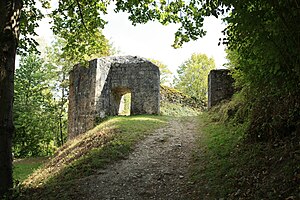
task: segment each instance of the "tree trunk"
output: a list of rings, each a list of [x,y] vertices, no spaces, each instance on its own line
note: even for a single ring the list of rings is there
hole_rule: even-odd
[[[60,120],[59,125],[60,123],[60,138],[61,142],[60,146],[62,146],[64,144],[63,135],[63,121],[62,121],[64,110],[64,106],[66,102],[65,99],[65,87],[62,87],[62,94],[61,98],[60,111],[60,116],[59,114],[60,119],[58,120]],[[65,76],[65,72],[63,71],[62,78],[62,82],[61,80],[62,84],[66,79]]]
[[[13,108],[14,82],[14,74],[15,64],[16,50],[18,41],[19,33],[19,23],[20,13],[22,6],[22,0],[0,0],[0,11],[1,15],[0,20],[0,198],[6,193],[13,187],[12,170],[12,138],[14,130],[12,114]]]

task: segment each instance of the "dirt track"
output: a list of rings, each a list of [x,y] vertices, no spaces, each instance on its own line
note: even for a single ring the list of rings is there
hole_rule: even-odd
[[[189,164],[191,160],[191,156],[195,143],[195,131],[196,133],[195,120],[191,117],[189,118],[175,118],[170,122],[168,126],[158,130],[151,134],[137,145],[136,148],[129,158],[121,161],[100,172],[96,175],[85,178],[79,188],[84,195],[77,198],[84,199],[124,199],[129,200],[162,199],[191,199],[190,195],[192,192],[192,184],[189,177]]]

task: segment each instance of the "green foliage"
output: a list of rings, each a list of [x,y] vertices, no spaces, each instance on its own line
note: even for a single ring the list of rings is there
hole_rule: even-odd
[[[191,40],[195,40],[199,37],[204,36],[206,32],[202,29],[203,25],[204,17],[210,14],[205,12],[206,11],[203,5],[208,5],[207,10],[215,11],[218,7],[217,3],[209,1],[207,4],[201,1],[188,1],[178,0],[169,2],[164,0],[160,1],[151,0],[149,1],[139,1],[131,0],[127,1],[119,0],[116,3],[116,11],[124,11],[130,13],[129,19],[133,22],[134,25],[138,23],[145,23],[152,20],[157,20],[161,23],[165,25],[171,23],[179,23],[181,26],[175,34],[174,47],[176,48],[180,47],[183,43]]]
[[[76,49],[76,46],[72,46],[72,44],[67,40],[58,36],[49,48],[47,46],[45,58],[46,62],[55,66],[58,68],[61,68],[61,71],[67,74],[71,70],[73,66],[79,63],[85,63],[85,62],[93,59],[111,55],[114,53],[113,47],[109,43],[109,42],[102,33],[102,31],[97,30],[94,35],[83,36],[82,40],[78,41],[74,41],[76,45],[82,47],[84,49]],[[83,37],[89,37],[94,43],[89,43],[91,42]]]
[[[229,24],[226,30],[227,36],[226,43],[228,43],[228,56],[233,74],[238,86],[244,88],[242,93],[246,98],[245,106],[249,109],[249,117],[251,122],[248,131],[253,139],[258,140],[266,140],[290,136],[299,131],[300,107],[299,101],[300,97],[300,75],[299,70],[300,56],[298,52],[300,37],[299,33],[300,27],[299,23],[293,19],[300,17],[300,12],[295,1],[289,1],[280,0],[276,1],[251,1],[246,4],[236,3],[235,9],[230,16],[225,19]]]
[[[174,80],[174,87],[177,89],[190,96],[195,97],[204,101],[207,101],[208,85],[208,75],[210,71],[210,70],[215,69],[215,63],[213,58],[209,58],[204,54],[193,54],[190,59],[189,59],[182,64],[177,71],[179,77]]]
[[[185,42],[196,39],[206,34],[203,28],[204,17],[212,15],[218,17],[231,9],[232,13],[223,20],[229,25],[224,32],[226,37],[223,41],[235,56],[233,64],[234,68],[234,75],[243,89],[246,108],[249,113],[250,124],[249,131],[254,138],[268,139],[277,136],[292,136],[299,132],[300,94],[300,72],[299,36],[300,25],[299,20],[300,13],[298,1],[277,0],[273,1],[263,0],[239,1],[217,0],[197,1],[193,0],[189,1],[176,0],[171,2],[163,0],[157,1],[152,0],[142,1],[130,0],[126,1],[116,0],[116,11],[126,11],[130,13],[129,19],[134,23],[144,23],[151,20],[159,20],[162,24],[175,23],[180,23],[181,26],[175,35],[174,47],[179,47]],[[64,49],[72,59],[80,52],[85,52],[89,45],[94,43],[93,37],[97,35],[98,27],[102,28],[105,23],[101,18],[101,14],[105,14],[107,5],[113,1],[103,1],[93,0],[89,1],[72,0],[68,1],[59,1],[58,8],[54,10],[51,16],[53,20],[53,31],[68,43]],[[35,33],[34,29],[37,25],[37,21],[43,17],[41,13],[36,7],[36,0],[25,0],[20,23],[21,35],[20,47],[27,53],[33,51],[36,44],[32,37]],[[44,91],[43,95],[39,94],[36,102],[43,104],[32,113],[32,117],[24,116],[23,112],[17,112],[15,117],[21,122],[15,125],[18,133],[25,125],[30,124],[32,119],[36,119],[40,109],[50,109],[50,92],[43,89],[34,92]],[[33,96],[22,96],[21,91],[15,99],[29,99]],[[45,134],[41,133],[32,138],[38,141]],[[36,134],[37,130],[26,129],[25,133]],[[48,7],[50,1],[41,1],[44,7]],[[46,127],[51,126],[51,123],[45,124],[50,116],[43,121]],[[20,102],[16,107],[28,108]],[[78,59],[83,60],[86,54],[81,54]],[[47,140],[43,140],[41,144],[47,144]],[[31,106],[34,102],[30,101],[27,105]],[[5,10],[2,3],[0,9]],[[7,57],[15,53],[10,52]],[[9,112],[7,116],[13,116]],[[6,48],[2,45],[1,50]],[[13,67],[8,69],[13,71]],[[269,189],[273,191],[274,187]]]
[[[38,44],[34,38],[34,36],[38,36],[37,35],[35,28],[39,26],[38,24],[45,16],[42,12],[37,6],[36,0],[24,0],[23,2],[23,6],[20,19],[20,29],[21,35],[20,40],[18,46],[18,54],[21,55],[25,56],[26,55],[30,52],[32,53],[36,53],[37,52],[37,48],[36,47]]]
[[[160,73],[160,84],[163,85],[170,85],[171,83],[171,78],[172,72],[168,69],[167,65],[166,65],[161,62],[157,60],[151,59],[147,59],[149,60],[154,64],[159,67]]]
[[[101,14],[106,14],[106,8],[109,2],[107,1],[84,1],[73,0],[69,1],[58,1],[58,8],[54,10],[50,16],[53,18],[53,25],[52,29],[55,35],[61,38],[65,43],[62,49],[63,50],[62,57],[66,60],[72,61],[74,65],[79,62],[84,62],[88,60],[92,57],[97,57],[110,54],[110,49],[108,43],[108,41],[102,33],[100,29],[102,29],[106,23],[101,17]]]
[[[53,99],[54,97],[51,90],[51,86],[53,82],[54,75],[52,66],[44,64],[42,60],[37,57],[37,55],[31,55],[21,59],[20,68],[16,70],[15,89],[14,118],[15,127],[16,129],[14,137],[13,151],[16,157],[37,156],[43,156],[51,154],[55,150],[55,146],[53,139],[57,130],[57,104]]]
[[[211,120],[215,122],[226,123],[230,124],[239,125],[243,124],[243,126],[247,126],[249,122],[249,108],[247,108],[246,103],[246,99],[243,90],[238,93],[234,94],[231,100],[225,100],[223,101],[219,104],[211,108],[209,113],[210,115]]]
[[[223,2],[215,0],[205,1],[188,1],[178,0],[169,2],[164,0],[160,1],[152,0],[146,0],[140,1],[132,0],[126,1],[122,0],[118,0],[114,2],[116,6],[115,12],[124,11],[130,14],[129,18],[133,23],[133,25],[150,21],[156,20],[165,25],[171,23],[177,23],[181,25],[175,34],[174,47],[179,48],[183,43],[191,40],[195,40],[207,34],[203,29],[204,16],[223,14],[228,8],[223,6],[231,6],[227,2]],[[99,44],[93,39],[99,36],[99,29],[103,29],[106,23],[101,16],[107,14],[107,7],[113,1],[106,1],[92,0],[88,1],[78,0],[70,0],[68,1],[58,1],[58,5],[55,9],[51,9],[49,17],[52,19],[52,29],[54,34],[65,40],[67,44],[64,48],[65,52],[72,56],[71,59],[76,58],[76,53],[89,51],[90,46],[95,47]],[[26,50],[22,52],[28,53],[29,48],[35,49],[37,44],[32,36],[36,35],[35,29],[38,25],[38,21],[45,17],[37,6],[37,2],[41,3],[43,8],[50,9],[51,4],[49,0],[27,0],[22,3],[24,4],[21,19],[21,41],[20,50]],[[82,53],[78,58],[81,61],[85,60]]]
[[[81,35],[81,38],[76,40],[71,36],[65,36],[60,38],[56,38],[56,40],[48,51],[55,59],[55,64],[64,66],[66,71],[70,71],[72,67],[76,64],[80,63],[84,63],[87,61],[97,58],[110,55],[113,53],[113,49],[109,43],[109,42],[102,33],[101,31],[97,30],[93,35],[89,34]],[[68,41],[66,38],[70,37],[72,41]]]

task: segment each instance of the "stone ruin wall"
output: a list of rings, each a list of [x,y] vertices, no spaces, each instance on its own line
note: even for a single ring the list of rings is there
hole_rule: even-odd
[[[69,74],[69,95],[68,118],[68,129],[69,137],[73,137],[73,133],[82,132],[89,129],[89,128],[94,126],[94,116],[96,112],[95,108],[96,78],[96,62],[98,61],[94,60],[89,62],[89,68],[79,66],[79,65],[74,66],[73,70]]]
[[[221,102],[222,100],[226,100],[231,98],[235,91],[234,88],[233,83],[234,85],[234,80],[230,74],[230,70],[224,69],[221,69],[217,70],[211,70],[208,77],[208,109],[209,109],[214,106]]]
[[[118,115],[121,97],[127,93],[131,93],[131,115],[142,114],[159,114],[160,98],[159,92],[160,90],[160,77],[159,68],[151,62],[139,57],[127,56],[121,57],[109,57],[93,60],[89,62],[89,66],[88,69],[77,64],[70,73],[70,84],[68,120],[69,128],[68,127],[69,138],[72,138],[94,127],[97,121],[108,116]]]

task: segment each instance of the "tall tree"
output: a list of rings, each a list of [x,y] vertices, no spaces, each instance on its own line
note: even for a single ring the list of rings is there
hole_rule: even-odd
[[[207,99],[208,85],[208,75],[210,71],[210,70],[215,69],[215,63],[213,58],[209,58],[204,54],[192,54],[192,56],[180,66],[178,70],[177,69],[178,76],[179,77],[174,80],[174,87],[179,90],[189,95],[190,96],[195,97],[204,101],[208,100]]]
[[[1,15],[0,20],[0,198],[7,192],[9,188],[11,188],[13,184],[12,177],[12,152],[11,148],[12,144],[12,138],[14,130],[12,114],[13,105],[14,85],[14,78],[15,60],[16,50],[18,45],[19,31],[19,22],[21,11],[22,5],[22,1],[18,0],[12,1],[5,0],[0,2],[0,11]]]
[[[13,144],[15,157],[40,156],[45,156],[51,154],[54,149],[53,138],[55,138],[57,132],[59,111],[57,103],[52,92],[54,84],[54,78],[56,78],[55,68],[50,65],[46,65],[37,55],[34,54],[21,58],[20,67],[16,70],[15,91],[14,114],[14,121],[16,129]]]

